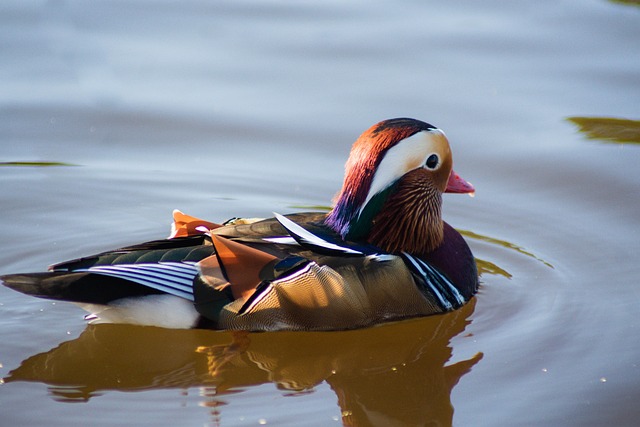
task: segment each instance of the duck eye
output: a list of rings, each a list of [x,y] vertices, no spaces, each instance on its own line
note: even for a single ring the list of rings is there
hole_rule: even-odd
[[[435,154],[431,154],[427,159],[425,164],[428,169],[434,169],[438,166],[439,162],[439,156]]]

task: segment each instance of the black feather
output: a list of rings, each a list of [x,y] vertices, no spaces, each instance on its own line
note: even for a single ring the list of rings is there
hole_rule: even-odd
[[[83,272],[46,272],[42,273],[18,274],[1,276],[0,279],[4,285],[19,292],[38,297],[56,300],[61,300],[82,303],[105,304],[120,298],[142,296],[161,293],[160,291],[122,279]]]
[[[50,267],[51,271],[71,271],[88,268],[93,266],[158,262],[166,262],[197,261],[214,253],[210,238],[204,235],[184,237],[152,241],[100,253],[57,264]]]

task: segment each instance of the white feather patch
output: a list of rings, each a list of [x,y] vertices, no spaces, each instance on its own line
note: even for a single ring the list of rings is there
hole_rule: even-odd
[[[107,305],[91,304],[77,304],[91,314],[85,318],[93,324],[106,323],[130,324],[181,329],[193,328],[199,318],[199,314],[190,301],[179,297],[167,294],[160,295],[150,295],[138,297],[125,298],[113,301]]]

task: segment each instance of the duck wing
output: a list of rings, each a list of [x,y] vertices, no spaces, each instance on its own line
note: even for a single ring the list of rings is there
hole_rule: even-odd
[[[192,283],[198,272],[196,263],[214,253],[214,248],[210,239],[203,235],[146,242],[76,259],[53,265],[49,268],[49,272],[6,275],[0,278],[5,286],[30,295],[57,300],[62,300],[81,303],[106,304],[114,300],[123,298],[165,293],[193,301]]]

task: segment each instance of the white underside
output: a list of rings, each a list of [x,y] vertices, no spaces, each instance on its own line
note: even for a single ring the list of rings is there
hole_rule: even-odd
[[[192,302],[179,297],[167,294],[139,297],[125,298],[113,301],[108,305],[78,303],[79,306],[92,314],[89,318],[91,324],[108,323],[120,323],[180,329],[186,329],[194,327],[199,317],[198,313],[195,309]]]

